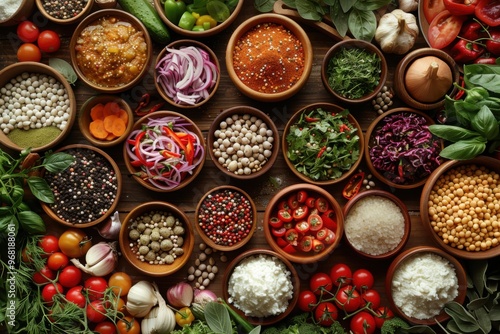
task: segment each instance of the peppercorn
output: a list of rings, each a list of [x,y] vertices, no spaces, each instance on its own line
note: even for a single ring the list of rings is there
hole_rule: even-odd
[[[70,19],[80,14],[90,0],[70,0],[72,1],[64,0],[42,0],[42,5],[47,14],[54,18],[59,19]]]
[[[372,104],[374,109],[376,110],[378,114],[381,114],[390,109],[388,108],[393,105],[393,103],[392,99],[394,95],[391,88],[387,87],[388,86],[383,86],[382,90],[377,94],[376,98],[372,100]]]

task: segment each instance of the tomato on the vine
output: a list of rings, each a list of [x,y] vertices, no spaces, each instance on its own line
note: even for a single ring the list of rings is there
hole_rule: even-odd
[[[57,237],[53,235],[45,235],[41,239],[40,238],[39,245],[47,256],[53,253],[57,252],[61,251],[60,250],[58,243],[58,237]]]
[[[96,332],[100,334],[115,334],[118,332],[114,323],[108,320],[106,321],[100,322],[99,325],[98,323],[94,329],[94,332]]]
[[[132,285],[132,280],[130,276],[126,273],[124,272],[114,272],[108,281],[108,286],[111,287],[114,294],[121,297],[127,295]]]
[[[71,288],[67,291],[65,296],[68,301],[73,303],[82,308],[84,307],[86,303],[86,299],[83,293],[83,286],[79,285]]]
[[[38,46],[32,43],[24,43],[18,48],[17,53],[17,58],[19,62],[24,62],[29,61],[38,62],[41,60],[42,56],[41,52]]]
[[[54,272],[46,265],[41,269],[33,274],[32,278],[33,282],[40,285],[44,284],[49,283],[49,280],[53,280],[56,276]]]
[[[375,316],[375,320],[377,328],[381,328],[383,324],[386,320],[392,319],[394,316],[394,314],[392,310],[385,306],[379,306],[375,311],[377,315]]]
[[[428,35],[429,44],[434,48],[438,49],[442,49],[451,44],[455,40],[459,33],[464,22],[467,18],[467,16],[456,16],[451,14],[448,10],[444,10],[435,17],[429,26]]]
[[[333,287],[331,277],[325,273],[320,272],[316,273],[310,278],[309,282],[309,286],[312,292],[313,291],[316,295],[320,295],[322,294],[324,290],[331,291],[332,287]]]
[[[330,271],[330,277],[332,281],[335,286],[344,286],[350,284],[351,284],[352,278],[352,272],[350,268],[347,264],[342,263],[338,263],[333,266]]]
[[[377,310],[381,303],[381,297],[378,291],[374,289],[369,289],[362,292],[361,295],[363,302],[362,301],[362,306],[367,305],[365,304],[370,303],[370,308],[373,310]]]
[[[63,293],[63,287],[61,284],[57,283],[52,283],[45,285],[43,289],[41,295],[43,301],[50,307],[53,303],[53,298],[56,294],[61,293]]]
[[[25,20],[27,21],[22,21],[17,27],[17,35],[21,41],[26,42],[34,42],[36,41],[38,37],[40,32],[38,27],[33,23],[33,22]]]
[[[360,293],[356,290],[354,286],[350,285],[346,285],[339,288],[339,289],[336,295],[336,302],[337,306],[345,311],[345,312],[350,313],[355,311],[361,307],[362,301]]]
[[[104,295],[104,293],[108,286],[107,282],[104,278],[100,277],[91,277],[87,279],[86,279],[84,283],[84,287],[88,293],[89,297],[91,301],[102,299]]]
[[[74,287],[80,284],[82,277],[82,273],[80,269],[73,265],[71,265],[64,268],[63,268],[59,274],[59,278],[58,280],[61,285],[68,288]]]
[[[351,318],[350,325],[350,329],[352,334],[373,334],[376,329],[376,325],[374,317],[370,313],[363,311],[356,314]]]
[[[98,323],[103,322],[107,318],[105,314],[106,314],[106,310],[105,308],[102,300],[95,300],[88,304],[86,308],[87,320],[94,323]]]
[[[336,306],[332,303],[330,302],[322,302],[320,303],[319,303],[314,312],[315,321],[322,326],[326,327],[330,326],[337,320],[338,316],[338,310]]]
[[[65,267],[69,264],[69,259],[64,253],[60,252],[55,252],[50,255],[47,260],[47,266],[52,270],[57,271]]]
[[[308,312],[312,310],[316,307],[317,301],[317,297],[315,293],[314,295],[314,292],[310,290],[304,290],[299,293],[298,302],[297,302],[299,309],[303,311],[304,312]]]
[[[369,270],[365,269],[359,269],[354,271],[352,275],[352,284],[361,292],[372,288],[374,284],[374,279],[373,275]]]
[[[72,258],[78,258],[86,254],[87,250],[92,246],[92,242],[88,237],[85,232],[79,229],[68,229],[60,235],[58,244],[61,251],[69,257]]]
[[[123,318],[119,320],[118,319],[117,326],[118,332],[121,334],[138,334],[141,332],[140,323],[135,318],[128,316],[127,316]]]
[[[59,35],[54,31],[50,30],[43,30],[39,35],[37,39],[37,44],[41,51],[48,53],[50,53],[58,51],[61,43]]]

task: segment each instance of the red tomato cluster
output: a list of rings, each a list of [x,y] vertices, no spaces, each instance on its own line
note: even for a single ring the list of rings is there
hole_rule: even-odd
[[[275,239],[276,243],[287,253],[306,252],[321,252],[325,247],[325,245],[333,243],[336,239],[335,231],[337,230],[336,216],[329,203],[324,197],[316,195],[310,195],[306,191],[303,190],[293,193],[279,203],[275,211],[268,222],[271,233]]]
[[[350,329],[352,334],[370,334],[375,332],[377,328],[381,328],[385,320],[395,317],[393,313],[387,306],[381,306],[381,297],[378,291],[373,288],[374,282],[374,278],[371,272],[366,269],[358,269],[354,271],[346,264],[339,263],[332,266],[329,273],[321,272],[316,273],[309,279],[309,288],[300,292],[298,303],[298,308],[305,312],[311,312],[313,318],[315,322],[323,326],[331,326],[338,318],[339,311],[343,311],[346,317],[350,319]]]
[[[33,22],[27,21],[22,21],[17,27],[17,34],[20,40],[24,42],[19,48],[17,52],[17,57],[19,61],[33,61],[37,62],[41,60],[42,52],[49,53],[56,52],[60,47],[60,38],[58,34],[51,30],[45,30],[41,31]]]

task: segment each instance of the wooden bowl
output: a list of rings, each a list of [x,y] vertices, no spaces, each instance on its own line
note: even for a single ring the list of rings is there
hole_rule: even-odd
[[[201,31],[197,31],[187,30],[180,27],[175,23],[168,19],[165,13],[164,4],[163,6],[164,1],[158,0],[153,0],[154,6],[160,17],[162,21],[166,24],[169,29],[179,35],[184,36],[188,38],[203,38],[216,35],[220,33],[230,26],[235,20],[241,11],[244,2],[243,0],[239,0],[236,6],[232,12],[228,19],[223,22],[218,24],[214,27],[207,30]]]
[[[147,73],[152,57],[152,44],[149,33],[143,23],[130,13],[117,9],[104,9],[95,12],[89,15],[79,23],[74,31],[70,41],[69,49],[72,65],[79,79],[91,88],[99,92],[111,94],[125,91],[137,85]],[[128,73],[129,77],[121,81],[114,83],[97,82],[94,78],[89,78],[85,72],[80,66],[77,57],[79,53],[77,49],[82,31],[89,26],[94,26],[109,18],[115,18],[122,21],[130,23],[137,31],[142,32],[146,47],[144,54],[139,50],[134,59],[140,54],[143,58],[142,68],[139,69],[138,73]],[[106,57],[111,57],[99,49],[95,55],[95,59],[102,59],[106,60]],[[116,64],[109,69],[104,64],[100,63],[98,68],[104,68],[108,73],[111,69],[115,70],[117,66]],[[101,73],[93,71],[87,70],[87,72],[97,74],[95,78],[103,79],[105,73]],[[122,53],[124,49],[112,55],[113,59],[118,58],[118,53]],[[127,47],[127,50],[137,50],[136,45]],[[122,45],[126,45],[123,41]]]
[[[66,19],[57,18],[49,14],[46,10],[43,5],[47,0],[36,0],[36,5],[41,14],[46,18],[51,21],[55,23],[63,25],[67,25],[77,23],[81,21],[88,15],[89,15],[92,10],[93,5],[95,0],[87,0],[86,4],[80,12],[76,15]]]
[[[404,108],[395,108],[383,113],[374,120],[369,126],[366,132],[364,154],[366,163],[370,171],[374,176],[385,184],[392,188],[401,189],[414,189],[423,186],[430,174],[419,178],[415,178],[412,183],[396,183],[394,177],[398,175],[387,171],[383,171],[375,167],[370,156],[370,152],[375,143],[374,135],[377,130],[377,128],[386,123],[385,119],[392,115],[403,114],[415,114],[426,119],[428,125],[434,124],[434,120],[428,115],[418,110],[402,107]],[[443,149],[444,145],[442,140],[436,137],[434,137],[439,143],[440,150]],[[442,161],[441,157],[438,161]]]
[[[441,59],[448,65],[452,73],[454,83],[460,84],[460,73],[458,65],[455,62],[452,57],[442,50],[431,48],[422,48],[413,51],[404,56],[398,64],[395,71],[394,84],[393,84],[395,93],[404,103],[410,107],[420,110],[434,110],[443,107],[445,102],[445,95],[453,96],[458,92],[458,88],[454,85],[451,85],[450,88],[442,98],[436,102],[430,103],[421,102],[412,97],[406,89],[405,80],[406,74],[408,69],[414,61],[420,58],[428,56],[433,56]]]
[[[216,187],[208,192],[200,199],[197,205],[195,213],[195,225],[197,233],[206,244],[213,249],[225,252],[233,251],[242,247],[251,240],[257,225],[257,209],[253,200],[246,192],[239,188],[228,185]],[[216,240],[216,236],[209,237],[206,230],[203,225],[212,223],[216,225],[217,221],[213,222],[213,219],[221,218],[222,214],[230,217],[222,224],[220,223],[221,232],[216,235],[222,238],[235,236],[232,232],[236,227],[244,223],[245,219],[241,218],[242,215],[250,215],[245,222],[251,226],[247,226],[242,230],[238,228],[238,233],[243,233],[243,238],[235,243]],[[244,208],[239,208],[239,204],[228,208],[227,207],[216,209],[205,207],[211,203],[210,199],[216,196],[225,194],[230,195],[235,195],[234,200],[240,199],[239,203],[245,203],[250,207]],[[205,222],[200,216],[203,212],[208,210],[209,218],[210,222]],[[240,197],[235,196],[239,193]],[[231,216],[235,217],[231,219]]]
[[[48,203],[40,202],[42,208],[49,217],[50,218],[58,223],[69,227],[80,228],[85,228],[97,225],[106,220],[114,213],[119,202],[123,186],[122,175],[118,166],[114,160],[105,152],[100,149],[90,145],[78,144],[73,144],[71,145],[65,146],[57,150],[57,152],[65,152],[71,149],[82,150],[88,150],[92,151],[106,159],[114,172],[117,187],[116,190],[116,194],[112,204],[100,217],[90,222],[84,223],[77,223],[68,221],[60,217]],[[82,188],[81,191],[87,191],[91,192],[93,188]],[[91,202],[87,200],[87,205],[93,205],[93,201]],[[69,204],[63,204],[62,207],[65,207]],[[83,203],[84,199],[81,199],[81,203]],[[94,198],[94,196],[90,196],[90,198]],[[47,174],[47,171],[43,172]],[[60,188],[59,191],[63,191]],[[79,199],[83,197],[79,197]]]
[[[167,276],[176,272],[184,266],[190,258],[194,247],[194,232],[190,221],[183,211],[174,205],[166,202],[158,201],[153,201],[140,204],[128,213],[122,223],[119,236],[119,243],[121,252],[129,264],[144,274],[154,277],[160,277]],[[184,253],[176,258],[172,264],[151,264],[145,261],[141,261],[130,246],[131,241],[129,237],[130,226],[135,219],[143,215],[146,215],[152,212],[161,212],[170,213],[180,221],[185,229],[184,238],[184,242],[182,246]]]
[[[258,325],[265,326],[274,324],[286,318],[293,310],[297,302],[300,289],[300,281],[296,270],[291,262],[280,254],[267,249],[253,249],[244,252],[231,261],[224,272],[222,288],[223,286],[223,297],[230,307],[249,322],[254,325]],[[228,285],[234,270],[243,261],[253,257],[258,257],[261,256],[267,256],[276,258],[284,264],[290,273],[290,278],[293,288],[292,300],[291,298],[286,309],[283,313],[277,315],[264,317],[255,317],[247,316],[230,301],[230,297],[228,290]]]
[[[9,17],[2,20],[0,20],[0,27],[14,26],[27,19],[31,16],[33,9],[35,5],[35,0],[19,0],[19,6],[17,10]]]
[[[172,105],[181,108],[187,109],[200,107],[211,99],[215,94],[219,86],[221,74],[219,61],[215,53],[207,46],[199,41],[183,39],[184,40],[177,40],[171,43],[161,50],[156,59],[156,65],[154,73],[154,81],[156,89],[162,98]],[[178,50],[184,47],[193,47],[205,51],[209,55],[211,62],[215,65],[217,72],[215,79],[215,83],[210,90],[207,97],[193,104],[189,104],[175,101],[172,97],[169,97],[163,86],[159,83],[159,74],[158,65],[162,59],[170,53],[167,49],[174,49]]]
[[[209,130],[207,139],[208,151],[212,161],[219,170],[230,177],[243,180],[253,179],[261,176],[271,169],[279,153],[279,133],[277,127],[269,116],[260,110],[247,106],[236,106],[225,110],[218,115],[213,121]],[[249,174],[245,173],[243,165],[239,174],[238,170],[231,171],[225,161],[222,162],[218,159],[225,159],[215,153],[215,146],[218,139],[215,135],[216,131],[221,131],[221,123],[227,124],[227,128],[232,126],[226,123],[239,119],[242,120],[244,115],[248,115],[250,119],[254,117],[263,122],[267,127],[267,129],[272,131],[272,136],[266,138],[273,138],[270,142],[273,146],[269,149],[272,154],[268,157],[263,155],[265,163],[255,170],[248,167]],[[236,141],[229,140],[229,148],[235,149],[235,145]],[[241,139],[245,136],[240,130],[238,136],[232,137]],[[220,152],[227,154],[228,150]],[[251,137],[253,141],[254,136]],[[255,145],[263,146],[258,144]],[[259,153],[263,154],[264,152]]]
[[[289,145],[286,137],[289,135],[291,127],[297,123],[302,118],[304,114],[308,114],[315,109],[321,108],[329,112],[338,113],[346,109],[345,108],[329,103],[314,103],[299,109],[289,120],[285,126],[281,140],[282,151],[286,163],[292,172],[303,181],[320,186],[325,186],[339,183],[350,177],[354,172],[358,170],[358,167],[362,160],[365,141],[361,127],[352,114],[347,114],[347,119],[353,128],[357,129],[356,133],[359,139],[359,156],[349,169],[349,170],[343,172],[343,174],[339,177],[326,180],[314,180],[298,170],[288,156],[289,152]]]
[[[129,136],[130,139],[147,124],[150,120],[155,122],[159,119],[167,117],[173,117],[186,124],[186,130],[197,136],[199,140],[199,145],[202,150],[194,158],[193,163],[198,165],[192,170],[192,174],[187,174],[178,185],[172,188],[164,189],[162,185],[156,186],[151,179],[144,179],[137,174],[143,171],[140,166],[137,167],[133,165],[129,153],[132,148],[125,140],[123,150],[124,162],[129,173],[139,184],[148,189],[157,192],[172,192],[183,188],[192,182],[201,171],[204,164],[206,155],[205,144],[205,140],[201,131],[197,125],[191,120],[185,116],[176,112],[162,110],[164,111],[155,111],[154,113],[146,115],[136,121]]]
[[[233,83],[241,93],[255,100],[265,102],[275,102],[285,100],[293,96],[300,91],[302,87],[306,84],[312,68],[313,52],[311,43],[308,36],[298,23],[295,22],[291,19],[279,14],[260,14],[246,20],[234,31],[229,40],[226,50],[226,65],[229,76]],[[284,91],[273,93],[262,92],[251,88],[244,83],[238,76],[234,67],[234,53],[236,46],[242,37],[248,32],[255,28],[268,24],[273,24],[280,25],[297,37],[301,44],[304,54],[303,70],[302,74],[295,84]],[[269,61],[266,65],[270,65]],[[278,57],[278,55],[273,56]]]
[[[440,248],[456,257],[469,260],[486,259],[492,258],[500,256],[500,247],[497,242],[497,246],[481,251],[461,249],[454,247],[455,240],[450,240],[445,243],[442,237],[437,234],[443,232],[440,227],[434,228],[432,221],[438,223],[431,214],[434,210],[430,209],[431,194],[437,191],[444,192],[443,195],[450,191],[440,186],[440,181],[453,169],[461,167],[474,165],[487,168],[492,173],[500,174],[500,165],[497,159],[485,156],[479,156],[469,160],[451,160],[444,163],[431,174],[424,186],[421,194],[420,203],[420,217],[425,229],[429,232],[430,236],[437,244]],[[482,199],[486,202],[483,205],[479,204],[478,208],[482,206],[491,217],[490,222],[497,221],[493,218],[498,216],[498,209],[490,205],[492,198],[489,196]],[[472,191],[483,193],[477,189],[486,185],[477,185],[472,186],[472,190],[466,191],[463,196],[470,194],[471,198],[478,198],[477,195],[472,195]],[[488,233],[496,233],[496,236],[489,237],[498,241],[500,234],[500,230],[498,226],[489,226],[493,229]],[[463,236],[452,233],[461,233],[455,231],[459,223],[455,223],[448,227],[449,237],[454,235]],[[479,236],[480,230],[475,230],[473,225],[462,230],[462,233],[468,233],[467,230],[470,230]],[[462,194],[455,196],[453,190],[450,196],[452,201],[460,199]],[[498,178],[496,178],[497,185],[495,186],[484,180],[488,185],[487,189],[498,188]],[[479,216],[477,224],[481,225],[486,219],[486,217]],[[452,202],[447,205],[453,208],[461,204]],[[466,213],[462,213],[471,217],[471,221],[475,217],[474,213]],[[441,197],[431,196],[441,203]],[[466,210],[471,205],[467,201]],[[478,174],[483,174],[477,171]]]
[[[344,236],[347,243],[354,251],[363,256],[370,259],[387,259],[393,257],[404,248],[409,238],[411,229],[411,219],[406,205],[397,197],[391,193],[381,190],[367,190],[359,193],[346,203],[343,209],[344,217]],[[389,221],[388,216],[389,211],[385,211],[378,217],[375,212],[372,212],[367,220],[360,217],[362,224],[366,226],[361,233],[367,233],[364,243],[360,245],[355,242],[353,242],[353,235],[348,232],[351,230],[348,226],[353,223],[354,215],[352,210],[358,208],[357,213],[363,211],[359,208],[360,202],[375,197],[388,200],[394,204],[399,209],[403,219],[403,227],[400,241],[395,247],[382,253],[375,254],[366,251],[367,247],[372,251],[371,247],[381,241],[389,237],[389,233],[393,232],[397,226],[390,226],[380,227],[376,224],[383,224]],[[384,235],[377,235],[381,230]],[[365,249],[360,249],[359,246],[361,246]]]
[[[4,87],[12,79],[24,73],[32,73],[40,75],[46,75],[55,78],[58,82],[62,84],[67,93],[69,104],[69,109],[68,116],[65,128],[61,131],[59,135],[49,142],[38,146],[32,147],[31,152],[41,152],[46,151],[58,145],[68,136],[75,121],[77,110],[76,112],[77,102],[72,87],[64,77],[59,72],[45,64],[34,62],[19,62],[6,67],[0,71],[0,87]],[[4,132],[5,131],[0,131],[0,143],[5,146],[11,149],[19,152],[28,147],[21,147],[10,140]]]
[[[318,186],[305,183],[298,183],[282,189],[273,196],[265,208],[263,223],[265,238],[272,250],[294,263],[301,263],[308,264],[317,262],[330,256],[335,249],[339,244],[343,234],[344,226],[344,215],[342,209],[336,200],[329,192]],[[303,237],[297,242],[298,246],[294,247],[287,244],[286,231],[280,230],[284,228],[287,230],[295,226],[296,222],[302,221],[308,218],[292,219],[287,227],[285,222],[281,227],[275,227],[271,226],[271,222],[276,220],[279,216],[278,210],[286,205],[293,198],[294,200],[299,191],[305,191],[308,198],[314,199],[312,202],[314,207],[308,208],[308,212],[314,211],[316,207],[322,207],[321,203],[327,203],[329,211],[325,213],[319,212],[324,227],[332,231],[333,235],[327,233],[329,241],[323,241],[324,249],[317,252],[312,250],[308,251],[303,251],[300,247],[300,242]],[[316,238],[316,232],[308,232],[304,235],[308,234]],[[291,209],[289,214],[294,214]],[[328,215],[328,219],[323,215]]]
[[[467,289],[467,284],[466,273],[460,262],[455,258],[449,254],[437,248],[428,246],[418,246],[406,250],[397,256],[392,262],[388,269],[385,282],[386,294],[391,308],[396,314],[407,322],[417,325],[434,325],[438,322],[440,323],[447,320],[451,317],[443,310],[434,317],[423,319],[418,319],[408,315],[404,312],[396,305],[393,294],[393,282],[395,273],[400,267],[403,262],[408,260],[415,256],[421,256],[428,253],[438,256],[446,260],[454,267],[457,280],[457,286],[458,294],[454,300],[461,305],[465,300]],[[423,268],[413,275],[414,281],[420,281],[422,276],[427,276],[434,277],[437,273],[431,268],[427,269]],[[428,309],[430,303],[426,303],[427,305],[421,305],[421,309]],[[410,284],[407,289],[415,289]],[[411,299],[405,302],[411,304]]]
[[[79,121],[79,128],[85,138],[94,146],[104,148],[114,146],[124,141],[128,136],[132,129],[134,122],[134,116],[133,111],[127,102],[118,96],[104,94],[92,97],[86,101],[80,110]],[[117,137],[112,134],[107,138],[103,139],[99,139],[92,134],[89,129],[90,123],[92,122],[91,113],[92,108],[100,104],[105,105],[110,102],[117,103],[121,109],[125,111],[126,119],[124,119],[126,127],[125,131],[122,135]]]
[[[358,104],[368,102],[374,99],[376,96],[382,89],[386,82],[388,71],[388,66],[384,55],[377,46],[369,42],[355,39],[346,39],[335,44],[328,50],[323,59],[321,70],[321,78],[325,88],[335,99],[343,104]],[[330,75],[328,73],[329,64],[332,58],[343,49],[361,49],[377,55],[380,60],[380,76],[378,85],[374,88],[372,92],[368,93],[362,97],[354,99],[348,97],[332,89],[332,88],[329,84]]]

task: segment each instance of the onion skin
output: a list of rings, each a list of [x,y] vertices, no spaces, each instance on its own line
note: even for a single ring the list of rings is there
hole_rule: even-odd
[[[425,56],[414,61],[407,69],[404,80],[406,89],[410,95],[416,100],[422,103],[433,103],[442,100],[453,84],[453,75],[449,65],[438,57],[432,56]]]
[[[194,294],[193,289],[187,282],[181,282],[173,286],[168,289],[166,295],[168,301],[170,305],[177,308],[188,307],[190,306],[193,300]]]

